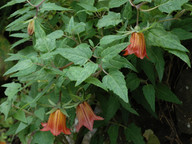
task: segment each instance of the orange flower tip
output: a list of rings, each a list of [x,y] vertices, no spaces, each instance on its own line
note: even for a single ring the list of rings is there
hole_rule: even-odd
[[[47,124],[48,123],[41,123],[41,124],[44,128]]]
[[[68,129],[62,132],[66,134],[66,135],[70,135],[71,134],[70,129]]]

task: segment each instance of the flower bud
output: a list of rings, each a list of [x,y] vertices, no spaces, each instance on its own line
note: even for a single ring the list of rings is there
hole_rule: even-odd
[[[28,27],[28,34],[31,35],[34,33],[35,26],[34,25],[34,19],[33,19],[29,22]]]

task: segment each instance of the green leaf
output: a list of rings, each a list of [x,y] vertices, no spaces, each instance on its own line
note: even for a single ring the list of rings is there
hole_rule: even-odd
[[[28,106],[26,105],[32,104],[38,101],[50,88],[55,81],[55,79],[54,81],[52,77],[51,79],[47,85],[42,91],[38,93],[36,97],[29,103],[22,107]]]
[[[173,35],[173,34],[167,32],[162,28],[153,28],[148,31],[147,37],[148,41],[149,39],[150,45],[157,46],[161,47],[167,50],[178,50],[184,52],[188,52],[188,50],[182,45],[181,45],[179,41],[177,41]]]
[[[84,68],[82,69],[83,70],[79,72],[78,78],[76,83],[75,86],[77,86],[87,79],[90,75],[94,73],[98,68],[98,64],[96,64],[91,62],[87,62],[89,63],[85,64]]]
[[[79,0],[80,3],[88,4],[93,6],[95,2],[95,0]]]
[[[100,102],[104,115],[104,121],[107,122],[113,118],[120,106],[118,99],[113,95],[109,95],[109,98],[103,95],[99,95],[99,93],[97,96]]]
[[[109,8],[112,8],[119,7],[129,1],[127,0],[110,0],[109,4]]]
[[[17,53],[16,54],[10,53],[10,57],[5,60],[6,61],[11,61],[25,59],[27,58],[25,57],[29,58],[38,56],[37,55],[37,54],[31,46],[27,47],[21,50]]]
[[[35,27],[35,35],[36,39],[43,38],[47,37],[46,36],[46,34],[43,29],[40,22],[39,21],[37,17],[34,21],[35,25],[34,23]]]
[[[89,83],[92,84],[101,88],[105,90],[106,91],[108,91],[106,87],[102,82],[101,84],[101,81],[94,77],[90,77],[85,80],[88,84]]]
[[[155,87],[155,89],[157,98],[170,102],[172,102],[178,104],[182,104],[182,103],[177,97],[167,86],[160,83]]]
[[[191,63],[189,58],[188,55],[184,52],[179,51],[175,50],[168,50],[168,52],[173,54],[180,58],[182,60],[186,63],[187,63],[188,66],[191,67]]]
[[[33,113],[42,121],[44,120],[45,109],[44,108],[40,108]]]
[[[132,108],[130,103],[126,103],[121,99],[119,99],[119,101],[123,108],[127,110],[129,112],[138,116],[139,116],[139,115],[136,110]]]
[[[151,2],[153,0],[134,0],[135,5],[136,4],[142,2]]]
[[[54,142],[54,137],[50,132],[46,132],[38,131],[34,134],[31,144],[53,144]]]
[[[98,21],[97,26],[99,29],[103,27],[114,26],[118,25],[121,21],[122,22],[121,18],[120,13],[109,12],[108,15],[103,16],[103,18]]]
[[[84,43],[85,44],[81,44],[79,45],[75,48],[59,48],[58,50],[59,54],[70,61],[74,62],[74,64],[84,65],[91,57],[92,56],[92,52],[90,48],[89,49],[89,45]]]
[[[31,18],[33,16],[34,16],[35,13],[32,11],[28,11],[28,12],[18,18],[9,24],[6,28],[7,31],[18,31],[24,28],[26,28],[26,25],[28,24],[24,24],[24,22]]]
[[[31,60],[29,59],[25,59],[27,60],[22,60],[20,61],[15,65],[8,70],[4,75],[7,75],[17,71],[26,69],[32,66],[33,66],[33,64]]]
[[[128,103],[128,89],[127,89],[125,81],[124,76],[120,71],[116,70],[112,71],[110,71],[109,74],[103,77],[103,82],[107,88],[114,92],[116,94],[123,100]]]
[[[192,32],[189,32],[183,29],[179,28],[174,28],[176,29],[172,29],[171,32],[172,33],[176,35],[177,35],[180,40],[185,40],[192,39]]]
[[[21,122],[20,122],[19,126],[18,126],[16,131],[15,134],[17,134],[21,131],[25,129],[28,125],[28,124]]]
[[[150,84],[148,85],[143,86],[143,93],[147,101],[151,107],[151,108],[155,113],[155,90],[153,86],[153,85]]]
[[[131,90],[129,91],[131,91],[135,90],[138,86],[139,88],[140,82],[140,80],[135,73],[130,73],[126,76],[126,80],[127,88]]]
[[[142,136],[141,132],[141,128],[137,127],[136,125],[132,123],[133,124],[131,124],[125,129],[124,133],[126,137],[127,141],[131,141],[135,144],[145,144],[145,143]]]
[[[41,7],[40,12],[44,13],[45,11],[49,11],[53,10],[58,11],[68,11],[72,9],[65,8],[55,4],[56,3],[52,3],[48,2],[47,3],[43,3],[42,8]]]
[[[149,48],[148,49],[147,54],[149,57],[151,62],[152,61],[155,65],[155,67],[159,77],[160,82],[161,81],[163,77],[164,71],[165,62],[163,56],[163,50],[162,52],[161,48],[155,47],[151,47]]]
[[[34,65],[29,68],[22,70],[18,71],[20,72],[15,73],[9,77],[19,77],[28,75],[36,71],[37,67],[37,65]]]
[[[5,116],[5,121],[7,119],[9,112],[12,106],[11,102],[7,100],[8,101],[3,102],[0,106],[0,112],[4,114]]]
[[[191,24],[192,26],[192,18],[191,17],[187,18],[187,17],[183,19],[181,20],[183,21],[174,21],[174,23],[170,26],[173,28],[180,28],[187,31],[191,31],[192,29]]]
[[[139,63],[141,68],[147,76],[150,81],[154,84],[155,84],[155,75],[154,66],[149,60],[148,62],[145,58],[145,60],[139,60]]]
[[[136,102],[144,107],[153,117],[157,118],[157,116],[155,112],[151,109],[151,107],[147,101],[144,95],[143,94],[142,87],[138,87],[135,91],[132,92],[132,96],[136,101]]]
[[[23,38],[28,38],[30,36],[26,33],[13,33],[15,34],[11,34],[10,37]]]
[[[124,8],[122,15],[123,18],[129,20],[132,18],[132,7],[130,3],[131,2],[127,2],[127,3]]]
[[[90,143],[91,144],[103,144],[104,142],[104,136],[96,132],[91,138]]]
[[[29,38],[25,38],[20,40],[19,40],[13,44],[12,45],[10,49],[12,49],[21,44],[29,40]]]
[[[64,34],[62,30],[57,30],[53,32],[46,36],[49,38],[52,39],[57,39],[61,38]]]
[[[109,60],[110,59],[111,59],[116,56],[123,50],[127,47],[129,43],[122,43],[120,44],[119,44],[109,47],[102,51],[101,56],[103,58],[102,61],[104,62]]]
[[[19,9],[15,11],[14,10],[14,14],[13,12],[9,17],[9,18],[13,18],[11,17],[22,15],[26,13],[30,10],[30,7],[26,7]],[[28,34],[27,33],[27,35],[28,35]]]
[[[66,32],[68,32],[70,34],[78,34],[86,30],[85,29],[86,24],[82,22],[78,23],[74,22],[74,18],[72,16],[71,18],[68,25],[67,24]]]
[[[120,39],[126,38],[124,36],[120,35],[108,35],[101,38],[103,39],[100,39],[100,45],[106,45],[111,43],[115,41],[122,40]]]
[[[21,121],[15,133],[16,134],[17,134],[21,131],[25,129],[26,127],[30,125],[33,119],[33,117],[32,116],[28,116],[27,119],[27,124],[22,122]]]
[[[50,52],[56,48],[56,43],[55,39],[52,39],[48,37],[41,37],[43,38],[38,38],[36,41],[35,47],[34,45],[35,50],[42,52]]]
[[[72,34],[74,30],[75,24],[73,16],[72,16],[70,20],[69,19],[69,23],[66,30],[68,33]]]
[[[19,3],[25,2],[27,0],[12,0],[10,1],[6,4],[0,8],[1,9],[5,7],[11,6],[16,4]]]
[[[22,122],[27,123],[28,122],[25,115],[25,112],[21,110],[19,110],[14,114],[14,118]]]
[[[137,72],[136,68],[125,58],[118,55],[112,59],[108,59],[107,61],[103,62],[103,65],[102,65],[104,69],[107,68],[112,69],[116,69],[127,68],[132,70],[136,72]]]
[[[117,142],[118,135],[119,131],[118,133],[119,129],[119,126],[115,125],[111,125],[113,126],[110,126],[107,132],[109,136],[110,140],[110,144],[116,144]]]
[[[20,122],[18,122],[14,123],[13,125],[11,125],[9,129],[6,133],[6,135],[14,135],[18,127]]]
[[[73,81],[77,81],[79,74],[82,70],[83,68],[79,66],[71,66],[68,70],[66,74],[67,78],[68,76],[70,80]]]
[[[92,12],[96,12],[97,10],[97,8],[91,5],[84,3],[78,3],[78,5],[79,5],[88,11]]]
[[[166,2],[162,4],[158,7],[161,12],[171,13],[172,12],[177,10],[181,10],[181,6],[189,1],[187,0],[170,0],[166,1]]]
[[[6,87],[5,94],[7,97],[8,95],[8,100],[10,100],[10,101],[15,99],[15,97],[17,93],[21,87],[21,84],[13,82],[11,83],[10,83],[2,85],[2,87]]]

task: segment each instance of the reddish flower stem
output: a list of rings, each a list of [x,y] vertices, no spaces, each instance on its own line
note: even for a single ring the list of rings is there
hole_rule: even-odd
[[[71,62],[69,63],[64,66],[58,69],[62,71],[64,69],[68,67],[69,67],[69,66],[74,64],[75,63]]]

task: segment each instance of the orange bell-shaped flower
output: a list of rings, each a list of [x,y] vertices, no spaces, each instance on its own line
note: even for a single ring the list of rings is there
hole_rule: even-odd
[[[133,33],[132,34],[130,40],[130,45],[128,45],[128,46],[124,51],[126,52],[122,55],[127,56],[125,55],[135,54],[138,58],[142,59],[146,56],[148,58],[146,51],[146,47],[145,40],[143,33],[139,33],[135,32]]]
[[[6,142],[4,142],[0,141],[0,144],[6,144]]]
[[[76,109],[77,119],[78,119],[78,123],[76,127],[76,131],[78,132],[83,125],[91,131],[93,130],[94,119],[95,120],[103,120],[105,119],[99,116],[96,116],[93,111],[89,104],[86,102],[82,102],[84,103],[79,104]]]
[[[34,19],[33,19],[29,22],[28,26],[27,31],[28,29],[28,34],[31,35],[34,33],[35,26],[34,25]]]
[[[43,131],[51,131],[52,134],[56,136],[60,134],[62,131],[65,134],[69,135],[70,133],[71,135],[70,128],[69,130],[66,126],[66,117],[59,109],[54,112],[52,113],[51,114],[49,117],[48,123],[41,123],[44,128],[40,130]]]

